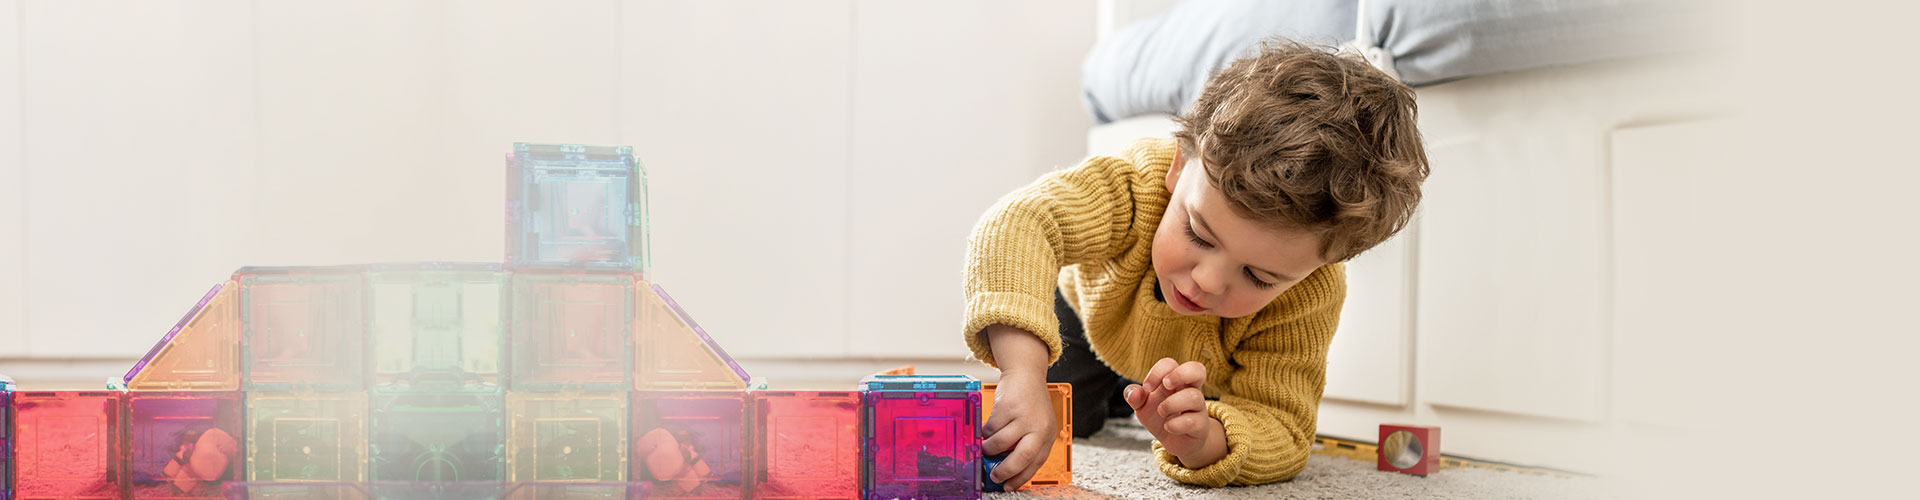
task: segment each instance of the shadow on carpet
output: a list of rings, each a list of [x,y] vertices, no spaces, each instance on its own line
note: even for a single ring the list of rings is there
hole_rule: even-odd
[[[1362,499],[1461,499],[1612,498],[1609,485],[1604,479],[1588,477],[1559,477],[1470,468],[1448,469],[1425,478],[1375,470],[1374,463],[1314,453],[1304,470],[1290,481],[1250,487],[1201,488],[1178,483],[1161,474],[1152,461],[1151,436],[1132,419],[1111,419],[1100,433],[1074,442],[1074,478],[1071,486],[1032,488],[1018,492],[985,494],[988,500],[1128,498],[1155,499]]]

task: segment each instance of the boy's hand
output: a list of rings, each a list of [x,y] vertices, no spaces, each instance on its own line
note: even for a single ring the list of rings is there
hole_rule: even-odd
[[[991,473],[991,479],[1004,485],[1004,491],[1013,491],[1031,479],[1046,461],[1059,430],[1046,384],[1045,374],[1043,370],[1036,372],[1004,372],[996,389],[992,413],[982,428],[983,436],[982,451],[984,455],[993,455],[1013,450]]]
[[[1137,419],[1185,468],[1198,469],[1215,463],[1226,455],[1227,447],[1223,425],[1207,414],[1205,399],[1201,389],[1206,377],[1206,366],[1196,361],[1178,364],[1172,358],[1162,358],[1152,367],[1142,384],[1129,385],[1125,390],[1125,399],[1134,410]]]

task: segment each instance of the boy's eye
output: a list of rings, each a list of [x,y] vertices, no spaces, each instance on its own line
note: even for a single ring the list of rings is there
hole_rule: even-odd
[[[1264,289],[1268,289],[1278,285],[1275,283],[1268,282],[1260,278],[1249,268],[1243,268],[1244,274],[1254,283],[1257,288]]]
[[[1185,227],[1185,231],[1193,243],[1202,247],[1203,248],[1213,248],[1212,244],[1200,238],[1194,230],[1192,223],[1191,222]]]

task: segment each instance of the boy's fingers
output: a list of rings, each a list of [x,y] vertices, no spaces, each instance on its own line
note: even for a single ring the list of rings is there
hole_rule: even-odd
[[[1171,371],[1165,378],[1163,384],[1165,388],[1199,387],[1204,383],[1206,375],[1205,365],[1197,361],[1192,361],[1180,365]]]
[[[1144,406],[1147,400],[1147,392],[1140,384],[1131,384],[1124,390],[1123,397],[1131,408],[1137,412]]]
[[[1170,420],[1184,413],[1195,411],[1201,411],[1205,409],[1204,397],[1199,389],[1189,387],[1178,391],[1168,396],[1155,408],[1163,420]]]
[[[985,454],[989,455],[1002,453],[1014,447],[1014,446],[1022,436],[1014,432],[996,432],[987,436],[981,443],[981,451]]]
[[[1008,490],[1016,488],[1025,481],[1013,481],[1024,475],[1030,479],[1031,474],[1027,474],[1027,469],[1037,469],[1039,464],[1035,462],[1035,457],[1039,452],[1039,445],[1032,435],[1022,435],[1011,453],[993,470],[992,479],[1003,484]],[[1044,461],[1044,456],[1039,457]]]
[[[1182,414],[1167,420],[1163,427],[1170,433],[1192,436],[1198,437],[1205,428],[1204,425],[1210,417],[1203,412],[1196,411]]]
[[[1158,391],[1166,374],[1179,365],[1171,358],[1160,358],[1150,369],[1147,375],[1143,381],[1143,385],[1150,391]]]
[[[994,411],[989,416],[987,420],[980,426],[981,438],[989,437],[997,433],[999,429],[1003,427],[1010,418],[1010,416],[999,411]]]

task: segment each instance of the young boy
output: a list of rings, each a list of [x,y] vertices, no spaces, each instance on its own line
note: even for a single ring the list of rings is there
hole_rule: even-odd
[[[1057,430],[1044,384],[1051,381],[1075,384],[1074,433],[1081,437],[1100,429],[1111,408],[1122,416],[1130,410],[1154,438],[1158,468],[1175,480],[1198,485],[1257,484],[1288,480],[1306,465],[1324,381],[1326,356],[1345,295],[1344,261],[1383,242],[1408,224],[1429,171],[1418,131],[1413,90],[1359,60],[1292,43],[1271,42],[1214,75],[1172,138],[1141,139],[1117,156],[1093,157],[1068,170],[1051,173],[1003,198],[984,215],[971,236],[966,277],[966,342],[977,358],[1002,370],[993,413],[983,425],[983,453],[1011,452],[990,478],[1014,489],[1032,477],[1046,457]]]

